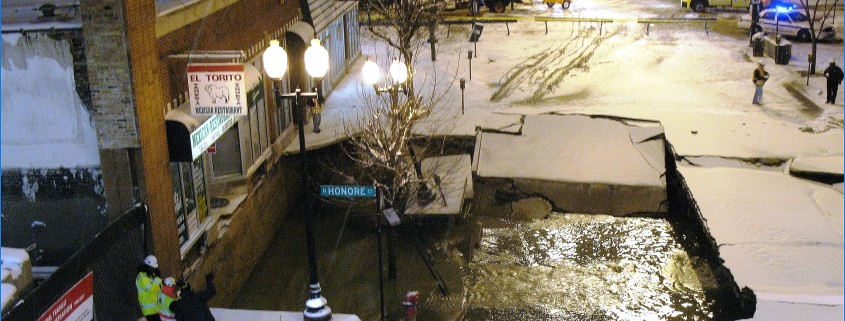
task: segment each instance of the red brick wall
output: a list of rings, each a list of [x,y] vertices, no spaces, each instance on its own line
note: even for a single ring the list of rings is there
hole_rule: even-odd
[[[169,59],[168,55],[179,54],[185,54],[192,51],[213,50],[240,50],[247,51],[253,46],[264,40],[265,34],[270,35],[298,17],[299,13],[298,0],[284,0],[282,5],[280,0],[241,0],[206,17],[177,30],[162,36],[158,43],[158,51],[162,61],[160,66],[161,78],[161,89],[166,103],[178,97],[186,91],[187,82],[185,74],[188,59]],[[264,52],[262,47],[256,54]]]
[[[155,33],[155,22],[156,10],[154,1],[140,0],[124,0],[128,42],[136,108],[140,138],[144,175],[145,199],[149,207],[155,253],[159,259],[161,269],[164,275],[174,275],[182,270],[182,266],[175,220],[172,185],[169,173],[169,159],[164,122],[159,63]]]

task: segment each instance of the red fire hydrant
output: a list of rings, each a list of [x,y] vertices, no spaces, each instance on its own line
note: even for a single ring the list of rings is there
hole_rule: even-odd
[[[419,295],[418,291],[410,291],[405,294],[402,304],[405,309],[405,321],[416,321],[416,314],[417,306],[419,299]]]

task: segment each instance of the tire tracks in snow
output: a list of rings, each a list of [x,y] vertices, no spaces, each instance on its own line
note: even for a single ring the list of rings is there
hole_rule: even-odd
[[[490,101],[497,102],[508,97],[515,91],[521,88],[525,88],[532,93],[526,102],[530,103],[536,103],[542,100],[544,96],[558,87],[572,70],[583,66],[588,62],[597,48],[603,41],[613,35],[609,32],[602,36],[594,35],[598,32],[579,28],[577,33],[564,42],[559,42],[535,55],[516,65],[503,75],[499,82],[500,86],[492,95]]]

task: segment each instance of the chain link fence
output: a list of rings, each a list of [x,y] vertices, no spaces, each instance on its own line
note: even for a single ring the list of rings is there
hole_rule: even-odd
[[[1,317],[5,321],[31,321],[38,320],[73,287],[89,273],[93,273],[93,296],[95,320],[137,320],[142,316],[138,303],[134,282],[137,272],[137,267],[148,253],[145,232],[147,217],[147,205],[140,205],[128,211],[102,231],[88,244],[76,253],[55,271],[50,277],[39,284],[27,294],[6,314]]]

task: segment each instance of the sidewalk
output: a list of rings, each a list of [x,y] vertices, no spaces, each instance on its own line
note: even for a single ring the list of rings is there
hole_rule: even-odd
[[[222,308],[211,308],[211,311],[216,321],[299,321],[303,321],[303,312],[298,312],[264,311],[256,310],[226,309]],[[357,316],[348,314],[332,314],[332,321],[362,321]]]

